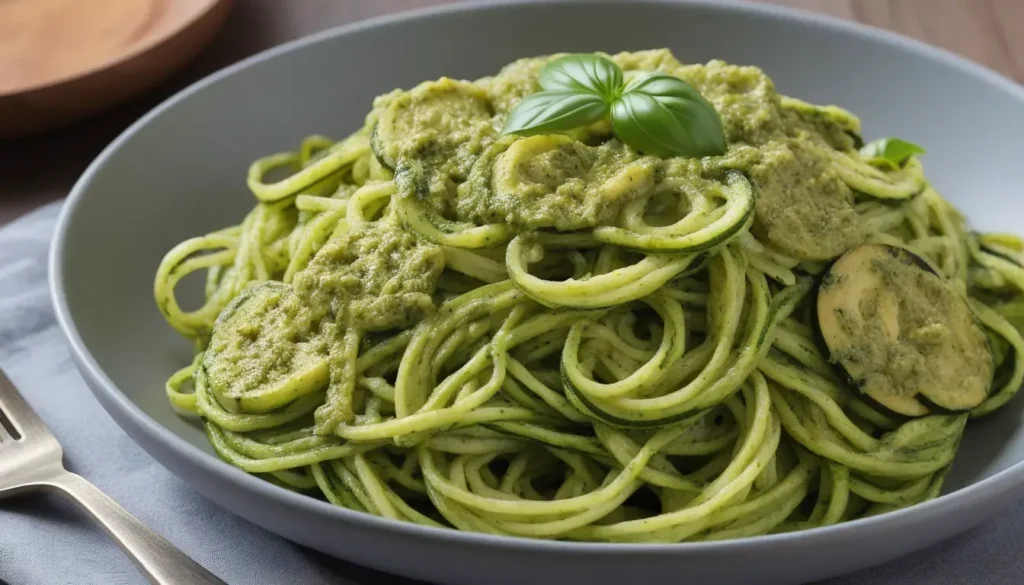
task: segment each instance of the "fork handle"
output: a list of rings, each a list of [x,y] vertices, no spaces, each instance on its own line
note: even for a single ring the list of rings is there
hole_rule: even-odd
[[[81,476],[66,471],[41,483],[56,493],[68,498],[89,515],[108,533],[131,558],[144,575],[155,585],[226,585],[223,581],[205,569],[158,534],[151,530],[117,503]]]

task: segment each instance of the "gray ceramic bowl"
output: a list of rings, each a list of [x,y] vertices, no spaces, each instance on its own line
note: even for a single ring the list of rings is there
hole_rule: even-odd
[[[243,182],[247,165],[260,155],[294,147],[303,136],[316,132],[341,137],[359,126],[375,94],[443,75],[472,78],[490,73],[517,57],[561,51],[616,51],[668,46],[685,62],[717,58],[764,67],[783,92],[815,102],[841,104],[864,117],[866,136],[900,135],[928,146],[926,165],[933,182],[981,228],[1013,230],[1024,208],[1019,196],[1024,177],[1024,91],[1006,79],[937,49],[864,27],[775,8],[707,1],[680,3],[647,1],[459,6],[370,21],[333,30],[268,51],[210,77],[164,103],[125,132],[91,166],[75,187],[63,212],[51,255],[52,285],[56,311],[78,365],[97,398],[123,428],[154,457],[209,498],[257,524],[323,552],[394,573],[450,583],[619,584],[640,576],[648,582],[727,583],[795,583],[849,572],[926,547],[978,523],[1010,503],[1024,483],[1024,432],[1021,399],[969,429],[944,497],[883,516],[810,531],[714,543],[665,545],[613,545],[534,541],[430,529],[356,513],[280,489],[215,459],[200,429],[174,415],[161,387],[167,375],[190,359],[189,345],[165,325],[152,300],[152,274],[165,251],[182,239],[237,222],[254,203]]]

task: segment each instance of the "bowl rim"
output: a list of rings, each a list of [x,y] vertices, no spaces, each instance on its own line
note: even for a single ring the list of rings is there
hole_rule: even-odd
[[[213,73],[174,94],[130,125],[96,157],[76,182],[61,209],[50,248],[48,267],[51,299],[56,318],[80,372],[92,382],[86,385],[121,427],[127,419],[147,440],[161,444],[200,469],[257,497],[273,499],[286,506],[365,528],[420,538],[439,539],[451,544],[475,545],[532,552],[614,555],[676,555],[684,553],[738,553],[770,545],[797,544],[808,540],[839,539],[860,531],[883,531],[907,521],[937,516],[950,507],[975,505],[1024,485],[1024,460],[989,477],[932,500],[883,514],[799,531],[706,542],[656,543],[621,543],[557,541],[487,534],[425,526],[347,509],[275,485],[247,473],[198,448],[154,420],[126,396],[103,371],[82,340],[67,302],[63,271],[67,231],[94,177],[134,134],[177,103],[215,83],[253,65],[330,39],[364,30],[394,25],[414,20],[481,11],[514,9],[521,6],[580,4],[579,0],[477,0],[389,14],[327,29],[269,48]],[[628,4],[656,6],[693,6],[722,12],[752,14],[763,18],[789,20],[808,26],[866,38],[948,66],[1011,95],[1024,106],[1024,87],[996,72],[949,51],[869,25],[782,6],[738,0],[629,0]],[[590,4],[625,5],[627,0],[587,0]]]

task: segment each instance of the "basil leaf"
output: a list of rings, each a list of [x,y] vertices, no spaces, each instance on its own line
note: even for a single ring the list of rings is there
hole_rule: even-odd
[[[650,73],[637,78],[628,85],[621,97],[612,104],[611,110],[613,131],[619,139],[637,150],[656,155],[698,157],[725,154],[726,140],[720,119],[714,107],[703,98],[698,91],[687,83],[673,76],[661,73]]]
[[[509,114],[501,134],[531,135],[560,132],[596,122],[604,118],[608,111],[608,106],[604,99],[596,94],[567,90],[541,92],[530,95],[517,104]]]
[[[568,90],[587,92],[597,94],[609,102],[617,98],[622,89],[623,81],[623,72],[611,59],[594,54],[571,54],[554,59],[543,68],[539,76],[539,83],[545,91]]]
[[[860,154],[871,162],[875,162],[887,164],[897,168],[904,164],[909,157],[927,152],[921,146],[895,137],[889,137],[876,140],[869,143],[860,149]]]

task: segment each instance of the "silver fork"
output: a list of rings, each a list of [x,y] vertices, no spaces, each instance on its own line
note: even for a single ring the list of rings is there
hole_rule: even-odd
[[[63,469],[61,445],[20,395],[5,374],[0,369],[0,499],[31,491],[47,491],[69,499],[90,516],[117,542],[149,580],[158,585],[225,585],[222,581],[147,527],[118,504],[82,477]]]

